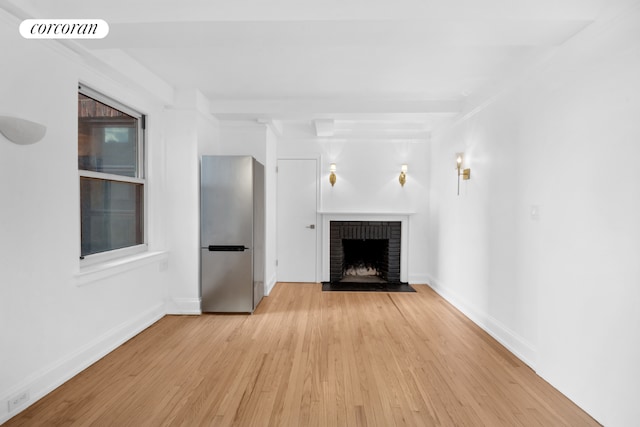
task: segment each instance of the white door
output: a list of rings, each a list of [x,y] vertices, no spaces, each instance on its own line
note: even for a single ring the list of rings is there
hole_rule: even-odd
[[[317,282],[316,270],[317,260],[316,252],[317,230],[317,161],[313,159],[282,159],[278,161],[277,186],[277,280],[283,282]]]

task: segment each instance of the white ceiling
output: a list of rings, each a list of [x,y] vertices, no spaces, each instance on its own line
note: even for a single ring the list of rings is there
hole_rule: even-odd
[[[514,78],[586,27],[619,0],[328,0],[321,1],[287,0],[264,1],[258,0],[117,0],[99,1],[77,0],[11,0],[30,16],[40,18],[101,18],[110,24],[110,33],[106,39],[82,41],[88,50],[119,50],[129,55],[177,89],[199,89],[212,103],[212,112],[223,118],[255,118],[304,121],[320,118],[336,119],[337,128],[345,132],[369,134],[376,131],[394,129],[404,136],[419,128],[414,136],[428,132],[445,118],[456,114],[468,97],[494,93],[502,83]]]

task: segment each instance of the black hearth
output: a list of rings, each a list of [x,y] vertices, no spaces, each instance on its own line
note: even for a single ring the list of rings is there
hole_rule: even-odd
[[[401,222],[397,221],[330,221],[330,283],[356,283],[360,282],[375,283],[400,283],[400,262]]]

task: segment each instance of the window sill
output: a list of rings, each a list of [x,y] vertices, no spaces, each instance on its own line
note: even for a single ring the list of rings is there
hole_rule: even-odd
[[[145,252],[122,258],[116,259],[98,264],[81,268],[79,272],[74,275],[76,286],[83,286],[99,280],[126,272],[149,264],[162,262],[168,260],[168,252],[164,251],[156,251],[152,252]]]

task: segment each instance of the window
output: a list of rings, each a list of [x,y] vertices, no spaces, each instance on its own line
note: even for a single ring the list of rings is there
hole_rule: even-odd
[[[81,236],[81,260],[86,256],[129,248],[144,250],[145,239],[144,224],[145,190],[144,163],[144,116],[137,112],[88,88],[80,86],[78,96],[78,163],[80,188]]]

